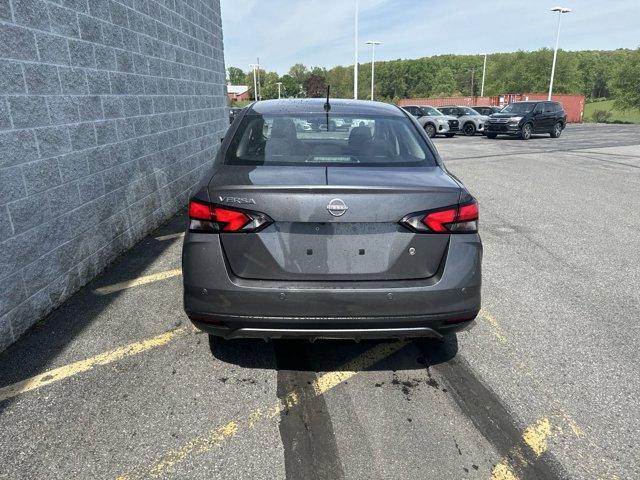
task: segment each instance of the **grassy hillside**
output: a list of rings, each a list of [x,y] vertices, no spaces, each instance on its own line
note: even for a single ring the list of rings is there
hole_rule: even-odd
[[[607,100],[605,101],[600,101],[588,103],[585,106],[584,119],[585,122],[594,122],[594,112],[599,111],[605,111],[611,113],[610,117],[606,121],[609,123],[615,122],[634,123],[640,123],[640,110],[638,109],[623,111],[616,109],[613,104],[613,100]]]

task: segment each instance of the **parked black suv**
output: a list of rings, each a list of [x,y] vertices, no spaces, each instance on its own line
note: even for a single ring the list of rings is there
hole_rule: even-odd
[[[543,101],[512,102],[499,112],[490,116],[486,124],[486,136],[492,139],[496,138],[498,134],[505,135],[518,136],[527,141],[534,133],[549,133],[552,138],[559,138],[566,124],[566,114],[561,104],[557,102]]]

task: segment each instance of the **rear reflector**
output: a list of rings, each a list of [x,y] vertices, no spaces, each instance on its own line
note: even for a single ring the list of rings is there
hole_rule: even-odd
[[[232,209],[227,207],[222,207],[195,200],[189,202],[190,231],[203,233],[222,232],[255,232],[273,222],[267,215],[257,212]]]
[[[421,212],[409,215],[400,222],[415,232],[432,233],[472,233],[477,232],[479,213],[477,202],[474,199],[472,202],[427,212]]]

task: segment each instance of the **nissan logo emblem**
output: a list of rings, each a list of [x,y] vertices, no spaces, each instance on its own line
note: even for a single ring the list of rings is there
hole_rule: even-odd
[[[332,199],[326,207],[330,214],[337,217],[344,215],[348,209],[348,208],[344,201],[340,199],[336,198],[337,199]]]

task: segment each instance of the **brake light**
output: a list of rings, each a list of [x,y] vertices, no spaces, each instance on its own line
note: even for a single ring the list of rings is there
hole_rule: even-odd
[[[227,207],[222,207],[195,200],[191,200],[188,207],[190,222],[189,231],[202,233],[207,232],[255,232],[272,222],[272,221],[267,215],[257,212],[232,209]]]
[[[477,232],[478,226],[479,212],[477,203],[475,200],[471,202],[446,208],[428,212],[422,212],[410,215],[404,218],[400,223],[415,231],[427,233],[470,233]]]

